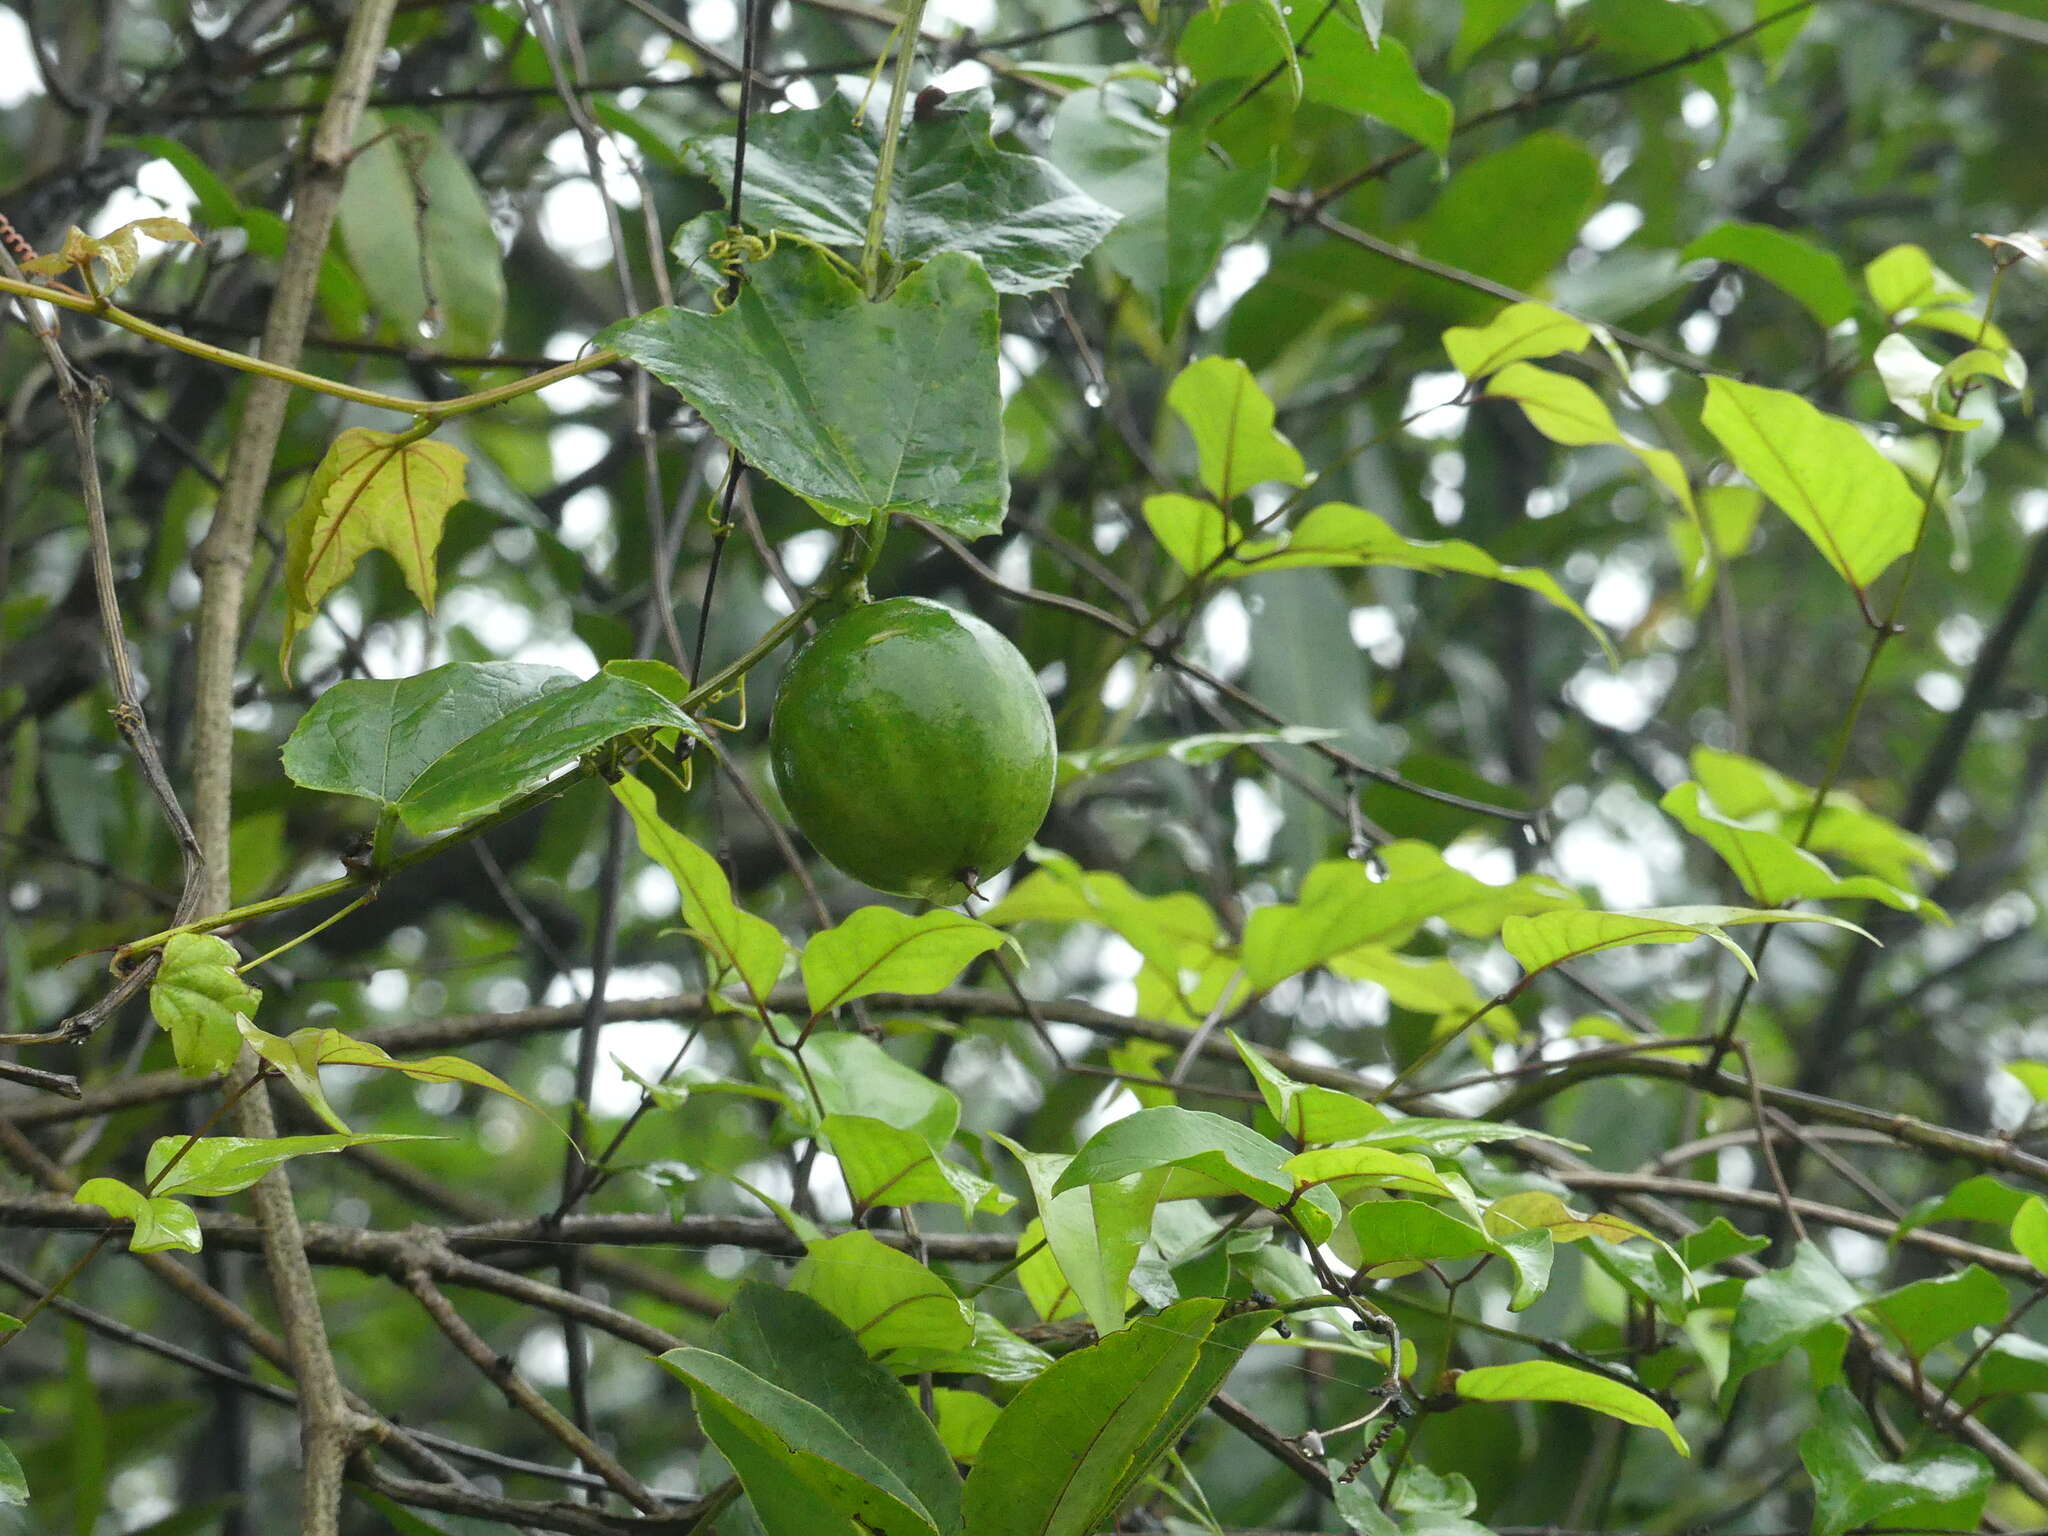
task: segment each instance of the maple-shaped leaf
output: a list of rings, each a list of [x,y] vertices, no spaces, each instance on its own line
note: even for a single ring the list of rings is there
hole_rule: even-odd
[[[350,428],[339,435],[313,473],[303,502],[288,528],[285,583],[288,609],[279,665],[288,672],[293,640],[310,622],[323,599],[348,577],[365,551],[380,547],[398,564],[408,587],[431,614],[436,596],[436,557],[446,514],[464,495],[466,456],[445,442],[417,441],[364,428]]]

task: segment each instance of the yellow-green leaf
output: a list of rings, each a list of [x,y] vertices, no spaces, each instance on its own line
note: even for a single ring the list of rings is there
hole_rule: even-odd
[[[1167,403],[1187,425],[1197,448],[1202,484],[1224,505],[1254,485],[1275,481],[1299,487],[1309,480],[1300,452],[1275,428],[1275,407],[1242,361],[1214,355],[1189,364],[1168,388]]]
[[[1574,378],[1524,362],[1513,362],[1496,374],[1486,391],[1488,397],[1513,399],[1521,406],[1532,425],[1553,441],[1566,446],[1616,445],[1636,457],[1689,515],[1695,511],[1691,488],[1682,464],[1673,453],[1641,443],[1621,430],[1605,402],[1589,386]]]
[[[181,1201],[163,1196],[151,1197],[111,1177],[96,1177],[81,1184],[73,1194],[73,1202],[97,1206],[116,1219],[133,1223],[129,1244],[130,1252],[145,1253],[173,1249],[192,1252],[201,1252],[202,1241],[196,1213]]]
[[[1542,1360],[1483,1367],[1458,1373],[1454,1385],[1457,1395],[1468,1400],[1489,1402],[1540,1401],[1569,1403],[1609,1415],[1624,1422],[1661,1431],[1679,1453],[1690,1456],[1689,1447],[1666,1411],[1645,1394],[1619,1382],[1556,1361]]]
[[[1483,327],[1453,327],[1443,332],[1442,343],[1452,362],[1468,379],[1479,380],[1518,362],[1580,350],[1592,340],[1593,332],[1583,322],[1540,303],[1526,302],[1508,305]]]
[[[304,500],[288,527],[285,578],[288,608],[280,663],[287,668],[294,638],[308,625],[323,599],[348,577],[364,553],[380,547],[397,563],[409,588],[428,612],[433,612],[436,593],[436,560],[446,513],[463,497],[467,457],[448,444],[431,441],[405,442],[401,436],[352,427],[339,435],[310,478]]]

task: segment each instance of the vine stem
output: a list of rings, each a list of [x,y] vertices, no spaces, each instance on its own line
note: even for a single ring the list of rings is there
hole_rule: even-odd
[[[862,251],[860,269],[864,286],[870,300],[880,297],[881,276],[880,263],[890,191],[901,136],[911,68],[915,58],[925,0],[909,0],[900,28],[901,40],[893,74],[872,202]]]

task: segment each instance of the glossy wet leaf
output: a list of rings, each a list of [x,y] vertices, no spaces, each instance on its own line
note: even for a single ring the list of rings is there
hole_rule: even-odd
[[[152,1196],[110,1177],[96,1177],[83,1182],[72,1195],[74,1203],[98,1206],[115,1219],[133,1223],[128,1245],[131,1252],[144,1253],[171,1250],[200,1252],[203,1244],[196,1212],[182,1201],[162,1195]]]
[[[1788,1265],[1745,1282],[1731,1328],[1728,1374],[1723,1389],[1723,1403],[1730,1401],[1737,1385],[1749,1374],[1780,1359],[1818,1330],[1860,1306],[1865,1299],[1814,1244],[1799,1242]]]
[[[1991,1326],[2005,1317],[2009,1304],[2006,1288],[1997,1277],[1975,1263],[1954,1274],[1931,1277],[1894,1289],[1868,1303],[1862,1310],[1879,1321],[1910,1357],[1921,1358],[1936,1346],[1974,1328]]]
[[[815,245],[784,238],[774,256],[749,264],[742,294],[718,315],[672,307],[653,311],[606,332],[603,339],[679,392],[754,468],[785,485],[833,523],[862,525],[881,512],[910,512],[966,538],[995,533],[1002,525],[1009,489],[1001,432],[996,291],[978,260],[959,252],[943,252],[912,272],[880,302],[870,302],[845,267]]]
[[[1814,1536],[1837,1536],[1865,1526],[1900,1529],[1974,1529],[1991,1481],[1991,1469],[1977,1453],[1952,1444],[1924,1450],[1901,1462],[1890,1459],[1880,1448],[1866,1417],[1846,1390],[1832,1386],[1821,1394],[1821,1417],[1799,1440],[1799,1455],[1812,1481],[1814,1494]]]
[[[1060,287],[1117,222],[1117,213],[1088,196],[1051,162],[993,144],[990,95],[980,90],[948,98],[943,110],[905,124],[892,182],[884,246],[898,264],[924,260],[950,250],[977,255],[998,292],[1029,293]],[[856,126],[852,104],[832,94],[815,109],[764,114],[749,126],[743,210],[748,223],[761,230],[782,230],[853,253],[864,243],[886,113],[874,109]],[[723,133],[693,141],[685,150],[685,161],[730,194],[734,136]]]
[[[1270,1208],[1290,1199],[1296,1186],[1283,1149],[1266,1137],[1237,1122],[1210,1112],[1166,1106],[1140,1111],[1109,1124],[1089,1138],[1054,1186],[1056,1193],[1091,1184],[1110,1183],[1136,1173],[1164,1167],[1184,1168],[1201,1173]]]
[[[251,1186],[276,1167],[300,1156],[335,1153],[359,1145],[428,1140],[432,1137],[395,1133],[369,1133],[291,1136],[267,1138],[163,1136],[152,1143],[145,1164],[145,1183],[154,1183],[154,1193],[160,1196],[217,1197],[234,1194]]]

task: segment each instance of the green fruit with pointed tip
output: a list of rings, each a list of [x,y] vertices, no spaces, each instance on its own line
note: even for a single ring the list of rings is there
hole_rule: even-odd
[[[1044,820],[1055,782],[1056,746],[1051,713],[1028,662],[1005,637],[977,618],[923,598],[896,598],[862,605],[829,624],[796,656],[779,687],[770,727],[771,760],[778,787],[794,821],[821,855],[846,873],[881,891],[949,905],[1017,858]]]

